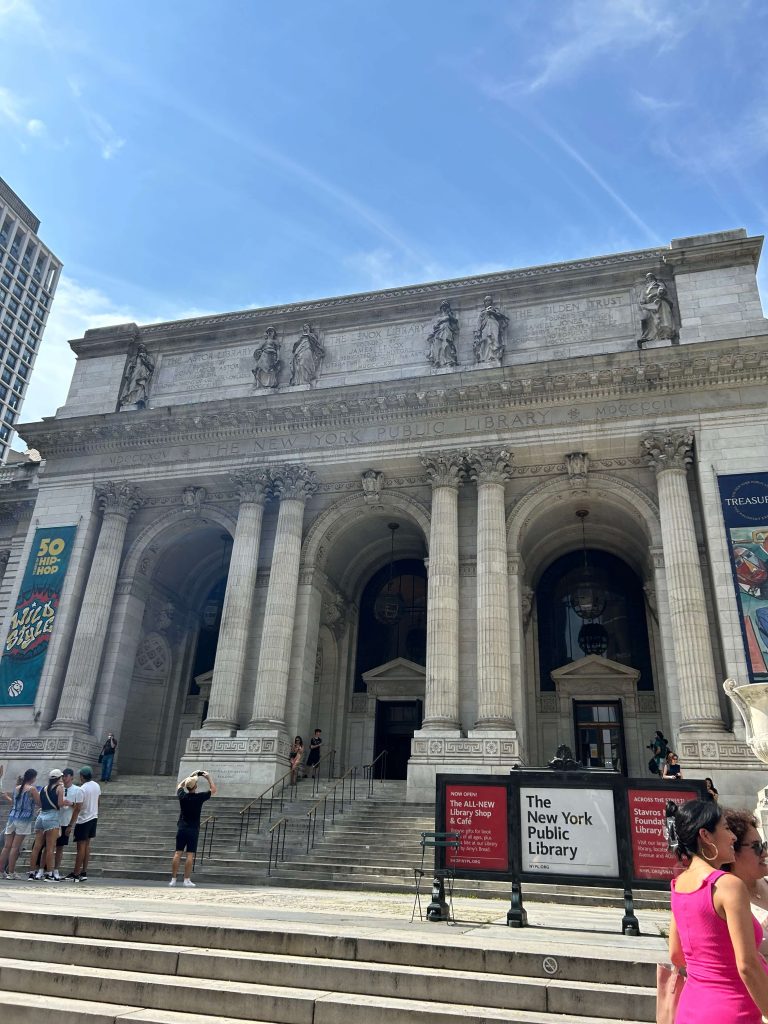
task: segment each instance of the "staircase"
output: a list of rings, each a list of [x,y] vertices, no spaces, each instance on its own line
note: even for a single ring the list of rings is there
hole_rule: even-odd
[[[414,868],[421,863],[420,832],[434,829],[434,805],[405,803],[405,782],[375,782],[372,798],[367,798],[367,785],[358,784],[356,801],[346,804],[344,814],[337,813],[334,825],[328,817],[324,836],[318,821],[315,846],[307,852],[307,813],[316,799],[302,796],[306,779],[297,786],[299,799],[274,812],[272,822],[284,815],[288,818],[285,859],[267,871],[270,848],[269,823],[265,819],[258,834],[252,826],[248,839],[238,851],[242,799],[216,797],[205,805],[203,816],[216,815],[212,855],[197,859],[194,879],[199,883],[241,885],[267,884],[284,887],[405,893],[414,891]],[[89,874],[149,880],[166,880],[169,876],[179,805],[173,791],[173,780],[138,777],[106,785],[102,800],[97,837],[92,846]],[[623,908],[623,894],[615,888],[524,884],[524,899],[528,901]],[[507,898],[509,882],[456,880],[454,894],[481,898]],[[665,908],[670,904],[667,891],[636,891],[635,908]],[[427,857],[425,886],[428,890],[431,859]],[[327,791],[329,783],[321,783],[320,795]],[[147,788],[146,795],[136,795],[136,789]]]
[[[198,915],[190,921],[177,915],[165,920],[146,914],[95,911],[86,907],[74,913],[33,910],[21,905],[4,908],[0,937],[0,1016],[12,1024],[160,1024],[344,1024],[356,1018],[379,1024],[605,1024],[621,1021],[630,1024],[655,1020],[655,968],[653,951],[616,943],[616,947],[556,945],[554,959],[535,947],[519,948],[519,936],[500,935],[436,934],[432,925],[383,934],[372,918],[358,934],[343,924],[330,931],[307,920],[287,926],[271,922],[220,925]]]

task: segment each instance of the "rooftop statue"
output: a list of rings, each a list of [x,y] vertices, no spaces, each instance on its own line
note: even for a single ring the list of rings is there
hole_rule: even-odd
[[[255,365],[252,369],[255,385],[260,388],[275,389],[278,385],[279,373],[282,366],[279,356],[280,348],[275,327],[271,326],[266,329],[263,341],[258,344],[253,353]]]
[[[447,300],[440,303],[440,311],[432,326],[432,329],[428,337],[427,359],[434,368],[452,367],[457,365],[456,339],[459,329],[459,323],[451,308],[450,304]]]
[[[504,339],[504,334],[509,321],[508,317],[494,305],[492,296],[488,295],[484,299],[484,306],[479,316],[478,325],[474,332],[474,354],[476,363],[484,363],[488,362],[500,365],[505,350]]]
[[[309,323],[304,323],[299,339],[293,344],[292,357],[291,385],[310,384],[316,383],[322,361],[325,355],[325,350],[316,334]]]

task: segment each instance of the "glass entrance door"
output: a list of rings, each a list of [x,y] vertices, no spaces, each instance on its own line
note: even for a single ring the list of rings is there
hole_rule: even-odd
[[[622,711],[621,701],[574,701],[574,717],[576,744],[576,759],[586,767],[609,768],[627,774]]]

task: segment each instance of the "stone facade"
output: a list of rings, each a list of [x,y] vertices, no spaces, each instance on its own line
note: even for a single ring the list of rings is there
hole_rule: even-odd
[[[370,763],[387,743],[408,742],[408,798],[431,798],[436,771],[506,772],[515,764],[543,764],[562,741],[574,745],[574,702],[615,701],[623,720],[622,769],[645,775],[648,740],[658,728],[674,739],[688,778],[712,774],[724,796],[750,802],[762,775],[720,690],[722,678],[748,679],[716,482],[718,473],[766,472],[768,349],[755,272],[762,240],[737,231],[672,241],[668,247],[368,294],[177,322],[93,330],[71,344],[78,357],[69,397],[55,417],[20,429],[45,463],[0,471],[0,606],[7,628],[37,526],[78,524],[73,551],[35,707],[0,708],[0,759],[15,770],[94,758],[108,728],[121,738],[117,770],[172,774],[208,766],[229,794],[255,795],[286,771],[289,739],[319,726],[340,764]],[[652,685],[630,664],[577,651],[541,683],[542,576],[558,559],[584,547],[621,558],[645,596],[645,611],[631,626],[647,635]],[[390,564],[392,535],[398,564],[426,565],[425,658],[398,655],[360,671],[366,643],[366,586]],[[200,660],[213,643],[212,664]]]

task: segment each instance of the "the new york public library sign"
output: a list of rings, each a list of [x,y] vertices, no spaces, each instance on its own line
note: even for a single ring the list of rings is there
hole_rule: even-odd
[[[625,910],[622,922],[622,933],[640,934],[633,906],[632,889],[668,889],[676,859],[669,851],[664,830],[667,801],[678,803],[706,797],[703,782],[666,783],[661,780],[627,778],[611,771],[513,771],[508,775],[437,775],[435,831],[459,835],[459,847],[436,848],[435,861],[436,877],[446,870],[461,879],[506,880],[511,881],[511,904],[506,923],[516,928],[528,924],[521,887],[524,882],[617,887],[624,891]]]

